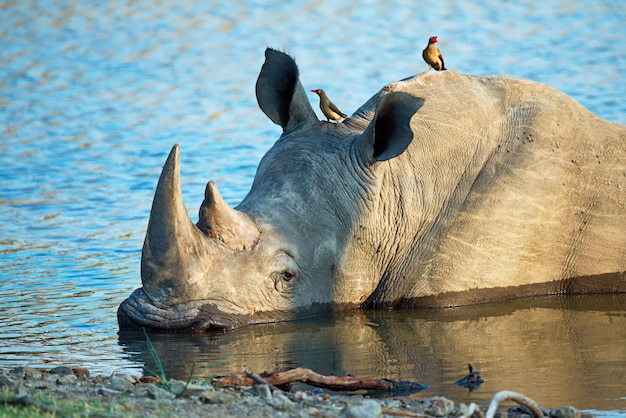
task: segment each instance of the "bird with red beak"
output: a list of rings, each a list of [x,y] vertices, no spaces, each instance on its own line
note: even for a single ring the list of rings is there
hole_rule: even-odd
[[[438,41],[438,36],[430,36],[427,47],[423,50],[422,54],[423,58],[428,65],[429,69],[433,68],[437,71],[447,70],[444,63],[444,59],[441,53],[436,45],[435,45]]]

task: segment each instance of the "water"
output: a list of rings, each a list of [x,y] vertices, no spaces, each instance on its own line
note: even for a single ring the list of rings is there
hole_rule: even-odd
[[[409,380],[428,385],[429,389],[412,397],[443,395],[460,402],[489,402],[495,392],[513,388],[551,409],[568,403],[583,408],[620,410],[626,414],[626,372],[626,315],[624,311],[626,295],[594,296],[545,297],[434,311],[361,311],[302,321],[252,326],[221,334],[187,335],[151,333],[148,338],[162,362],[166,375],[185,379],[192,368],[213,365],[200,375],[240,373],[244,370],[284,370],[295,367],[308,367],[320,373]],[[141,332],[125,332],[120,335],[120,344],[131,358],[155,372],[159,370],[148,347],[146,335]],[[468,362],[480,371],[486,382],[473,392],[453,383],[467,374]]]
[[[469,74],[503,74],[545,82],[569,94],[594,113],[613,122],[626,123],[626,49],[626,11],[621,1],[605,1],[590,7],[583,1],[464,2],[460,1],[415,2],[319,1],[272,3],[247,1],[223,2],[181,1],[173,3],[116,1],[87,3],[71,1],[0,1],[0,243],[0,367],[81,365],[104,375],[116,370],[140,372],[148,360],[143,349],[132,349],[142,338],[118,337],[115,312],[119,303],[140,285],[139,268],[140,252],[156,180],[171,145],[180,142],[183,190],[191,217],[195,220],[207,180],[214,179],[227,202],[235,206],[248,192],[258,162],[281,132],[258,110],[253,88],[268,45],[286,50],[297,58],[304,88],[324,88],[347,114],[354,111],[385,84],[427,69],[419,54],[429,35],[438,35],[447,67]],[[467,361],[483,371],[488,382],[475,393],[483,396],[503,388],[532,391],[532,384],[546,382],[536,396],[552,407],[552,400],[615,413],[626,411],[623,371],[626,365],[623,298],[610,313],[598,308],[610,302],[597,301],[581,310],[535,306],[494,314],[489,307],[477,307],[473,323],[458,322],[457,327],[474,327],[477,331],[464,339],[435,339],[432,334],[449,323],[449,311],[388,314],[370,312],[300,323],[252,327],[221,335],[161,338],[163,358],[170,358],[180,338],[183,351],[197,346],[197,361],[233,354],[227,368],[239,369],[245,364],[257,370],[312,364],[322,371],[415,378],[432,387],[426,394],[444,393],[462,398],[449,383],[462,376]],[[580,329],[551,359],[537,360],[541,342],[568,332]],[[394,346],[407,346],[398,330],[406,322],[424,339],[410,342],[417,350],[410,355]],[[517,321],[537,328],[528,340],[513,339],[507,329]],[[346,325],[359,323],[359,344],[336,342]],[[299,338],[320,340],[321,350],[311,353],[305,346],[286,343]],[[577,380],[583,381],[571,394],[547,389]],[[260,350],[247,352],[242,348],[264,339],[279,341]],[[419,370],[406,365],[419,362]]]

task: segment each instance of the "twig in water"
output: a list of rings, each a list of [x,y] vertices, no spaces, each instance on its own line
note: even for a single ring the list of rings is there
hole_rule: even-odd
[[[257,378],[253,379],[250,372],[246,372],[242,375],[218,376],[214,378],[211,382],[214,386],[250,386],[255,383],[259,383],[261,378],[265,385],[265,383],[279,387],[294,382],[302,382],[309,385],[337,391],[349,391],[364,390],[385,391],[393,393],[416,393],[427,388],[427,386],[415,382],[370,378],[361,378],[349,376],[340,377],[336,376],[327,376],[321,375],[307,368],[297,368],[282,372],[263,373],[262,377],[257,375]]]

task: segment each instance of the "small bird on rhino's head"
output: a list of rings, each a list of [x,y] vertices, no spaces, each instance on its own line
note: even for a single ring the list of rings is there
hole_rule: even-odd
[[[342,119],[347,117],[347,115],[340,111],[335,104],[333,104],[322,89],[313,89],[310,91],[317,94],[320,98],[320,108],[322,112],[327,119],[329,123],[331,119],[339,122]]]
[[[433,68],[437,71],[448,70],[445,68],[443,56],[436,45],[435,45],[438,41],[438,36],[430,36],[427,47],[423,50],[422,55],[423,58],[428,65],[429,69]]]

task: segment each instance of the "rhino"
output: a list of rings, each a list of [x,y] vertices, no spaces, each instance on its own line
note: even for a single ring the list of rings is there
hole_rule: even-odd
[[[541,83],[504,76],[469,76],[456,71],[426,72],[385,86],[341,124],[318,120],[299,79],[299,70],[292,56],[269,47],[255,87],[259,107],[272,122],[282,127],[282,135],[260,161],[249,193],[234,209],[223,200],[214,181],[208,182],[196,225],[190,220],[182,198],[179,169],[180,146],[174,144],[158,180],[140,261],[142,285],[118,306],[118,322],[121,329],[144,328],[192,332],[231,329],[249,324],[298,319],[344,309],[369,308],[440,308],[537,295],[626,292],[626,126],[600,119],[564,93]]]

